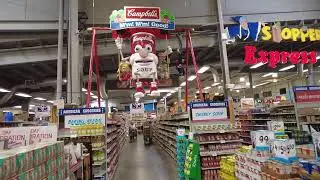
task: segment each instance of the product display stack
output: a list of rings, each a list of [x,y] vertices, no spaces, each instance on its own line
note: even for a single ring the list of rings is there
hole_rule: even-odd
[[[33,180],[45,179],[60,180],[66,180],[65,163],[64,146],[63,142],[54,142],[50,143],[40,143],[36,145],[33,145],[21,147],[10,150],[0,151],[0,179],[5,179],[14,180],[18,179]]]
[[[185,179],[188,180],[201,180],[201,172],[200,161],[199,156],[200,148],[199,144],[191,140],[189,140],[188,143],[186,155],[186,158],[184,166],[184,171]],[[206,174],[207,177],[209,177],[209,174]]]
[[[238,148],[242,145],[242,140],[240,139],[239,132],[241,129],[240,122],[230,123],[228,116],[228,106],[227,102],[200,102],[198,103],[191,103],[191,129],[194,134],[194,138],[200,145],[200,153],[201,163],[202,177],[205,179],[219,179],[220,165],[221,160],[223,156],[230,155],[234,154]],[[217,117],[213,117],[210,114],[205,112],[214,112]]]
[[[235,157],[234,155],[232,156],[228,156],[222,157],[221,161],[220,162],[220,179],[223,180],[235,180],[237,179],[235,175]]]
[[[187,148],[188,144],[188,140],[185,135],[183,129],[183,131],[179,133],[176,137],[177,145],[176,151],[177,157],[177,166],[178,176],[179,180],[183,180],[185,179],[184,168],[186,157]]]

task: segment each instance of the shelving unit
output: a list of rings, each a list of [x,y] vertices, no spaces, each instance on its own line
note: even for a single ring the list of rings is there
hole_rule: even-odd
[[[189,117],[188,113],[184,113],[176,115],[170,117],[159,120],[154,126],[153,136],[156,144],[165,151],[162,152],[164,152],[176,162],[176,135],[176,130],[179,128],[185,128],[187,132],[188,131],[190,126],[189,121]]]

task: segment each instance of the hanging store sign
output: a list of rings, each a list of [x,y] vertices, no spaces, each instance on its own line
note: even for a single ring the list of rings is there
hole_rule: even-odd
[[[18,127],[4,128],[0,128],[0,141],[7,140],[8,142],[8,148],[11,149],[27,145],[33,145],[42,142],[52,142],[57,141],[57,136],[58,130],[57,126],[52,125],[54,126],[44,126],[24,127]]]
[[[130,113],[132,118],[144,118],[145,114],[145,112],[144,103],[132,103],[130,106]]]
[[[228,110],[227,112],[228,103],[226,102],[196,102],[191,104],[190,104],[192,116],[191,115],[193,123],[194,122],[211,121],[228,120]]]
[[[276,68],[278,63],[285,64],[289,62],[293,64],[315,64],[317,61],[316,55],[316,51],[309,51],[311,52],[303,51],[299,52],[299,51],[290,52],[284,51],[262,51],[264,50],[257,51],[257,48],[254,46],[245,46],[245,55],[244,60],[245,64],[253,65],[259,63],[263,63],[267,64],[268,62],[268,66],[272,68]]]
[[[105,114],[105,108],[103,107],[101,108],[83,108],[67,109],[61,109],[59,110],[59,114],[60,116],[75,115],[92,114]]]
[[[293,88],[294,90],[295,99],[296,103],[320,103],[320,86],[297,86]]]
[[[283,28],[281,31],[281,28],[276,26],[263,26],[261,32],[262,32],[262,36],[261,39],[267,41],[273,39],[273,41],[277,42],[281,42],[281,40],[288,40],[305,42],[308,41],[319,41],[320,39],[320,29],[316,29],[310,28],[306,29],[300,28],[301,29],[295,28]]]
[[[115,9],[109,17],[110,23],[110,28],[113,30],[117,30],[131,28],[152,28],[168,30],[174,30],[175,28],[175,18],[171,12],[167,10],[162,9],[159,7],[143,7],[129,6],[125,6],[124,9],[116,10]]]
[[[77,108],[75,109],[60,109],[59,111],[59,115],[61,116],[65,116],[65,120],[64,124],[65,128],[80,127],[82,126],[99,125],[105,126],[105,116],[106,118],[105,112],[105,108]]]

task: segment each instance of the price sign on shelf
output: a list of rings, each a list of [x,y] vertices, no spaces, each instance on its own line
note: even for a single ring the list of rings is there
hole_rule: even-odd
[[[177,131],[177,135],[180,136],[184,136],[185,134],[185,129],[184,128],[180,128],[175,131]]]
[[[262,130],[260,131],[252,131],[251,134],[251,138],[253,143],[253,147],[258,148],[269,148],[270,146],[271,141],[274,140],[274,132],[266,130]]]
[[[274,140],[272,144],[272,152],[276,159],[277,158],[286,161],[288,161],[293,158],[296,158],[296,151],[295,140],[293,139],[284,139],[282,140]]]
[[[279,132],[284,132],[284,122],[282,121],[269,121],[268,124],[268,128],[270,131]]]

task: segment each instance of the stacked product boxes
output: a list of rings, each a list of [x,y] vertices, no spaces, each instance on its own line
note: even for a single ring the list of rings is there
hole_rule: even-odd
[[[60,180],[65,180],[65,165],[64,146],[63,142],[52,142],[50,143],[41,143],[36,145],[28,146],[23,147],[10,150],[7,150],[0,152],[0,179],[19,180],[37,180],[41,179]]]

